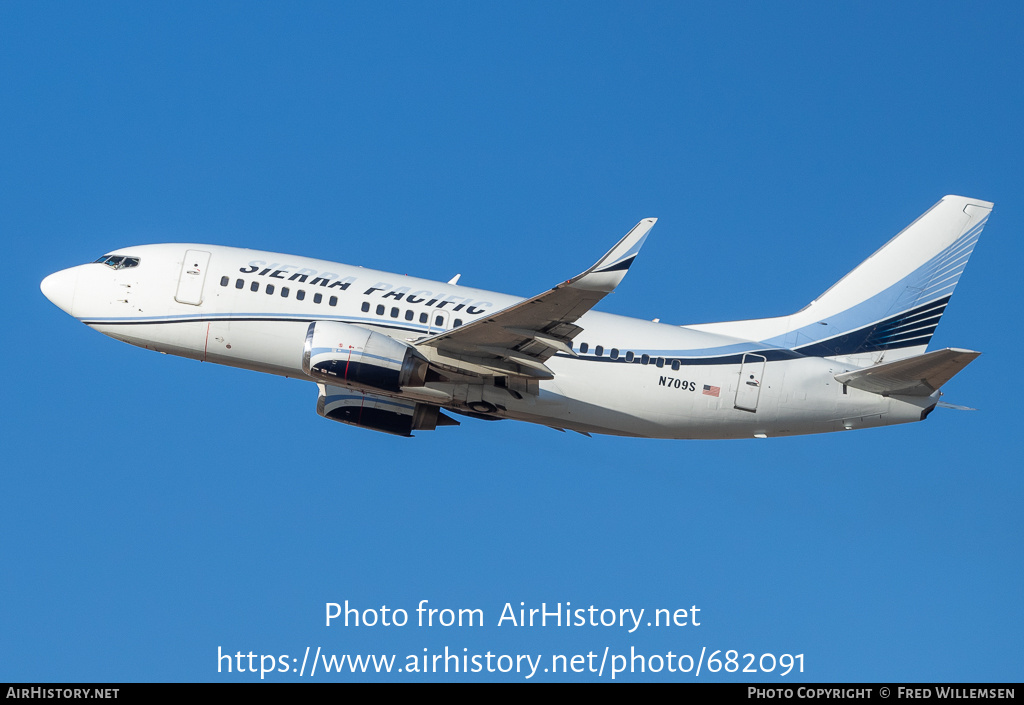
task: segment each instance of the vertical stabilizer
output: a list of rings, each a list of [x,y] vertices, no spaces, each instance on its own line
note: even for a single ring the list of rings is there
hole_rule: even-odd
[[[785,317],[694,326],[699,329],[769,343],[808,355],[849,358],[862,364],[907,358],[924,352],[994,206],[989,202],[957,196],[946,196],[857,267],[799,312]]]

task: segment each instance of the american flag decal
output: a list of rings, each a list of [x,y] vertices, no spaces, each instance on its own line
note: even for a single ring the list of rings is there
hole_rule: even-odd
[[[720,387],[707,385],[703,385],[702,394],[715,397],[719,397],[720,393]]]

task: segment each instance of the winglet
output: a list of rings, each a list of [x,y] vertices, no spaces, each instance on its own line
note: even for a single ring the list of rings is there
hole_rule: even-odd
[[[573,288],[607,293],[612,291],[622,280],[646,239],[649,232],[656,222],[657,218],[644,218],[632,229],[595,264],[590,269],[555,288],[568,286]]]

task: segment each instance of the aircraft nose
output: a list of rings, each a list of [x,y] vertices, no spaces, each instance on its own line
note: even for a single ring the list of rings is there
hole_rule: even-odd
[[[43,294],[53,303],[68,314],[72,314],[75,292],[78,276],[78,268],[74,267],[51,274],[42,280],[40,287]]]

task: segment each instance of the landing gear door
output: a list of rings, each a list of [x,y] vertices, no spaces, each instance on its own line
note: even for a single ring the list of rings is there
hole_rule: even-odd
[[[743,355],[735,401],[735,408],[752,412],[756,412],[763,379],[766,360],[765,356],[749,353]]]
[[[201,304],[204,284],[211,255],[208,251],[188,250],[185,254],[180,274],[175,298],[177,302],[197,306]]]

